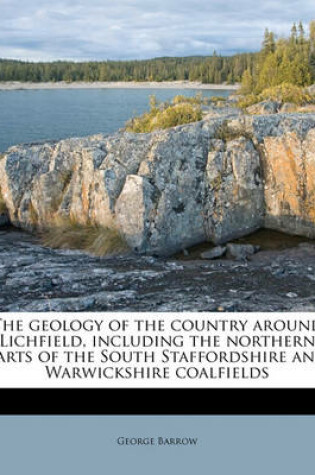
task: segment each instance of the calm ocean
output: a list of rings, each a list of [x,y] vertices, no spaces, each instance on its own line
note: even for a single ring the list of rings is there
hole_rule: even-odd
[[[0,91],[0,152],[4,152],[9,147],[16,144],[27,143],[45,140],[55,140],[70,137],[77,137],[100,133],[106,134],[111,133],[124,126],[125,122],[133,116],[142,113],[149,108],[149,95],[155,94],[158,100],[166,101],[178,94],[189,96],[194,96],[199,90],[152,89],[80,89],[78,90],[30,90]],[[210,90],[202,90],[203,96],[228,96],[232,91]]]

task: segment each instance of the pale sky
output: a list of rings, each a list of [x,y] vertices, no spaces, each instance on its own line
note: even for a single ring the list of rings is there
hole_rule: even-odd
[[[279,35],[287,35],[293,22],[301,20],[307,25],[315,15],[314,0],[129,0],[0,0],[0,57],[31,60],[71,59],[75,60],[138,59],[166,56],[210,55],[214,50],[222,54],[231,54],[243,51],[254,51],[259,49],[265,26]]]

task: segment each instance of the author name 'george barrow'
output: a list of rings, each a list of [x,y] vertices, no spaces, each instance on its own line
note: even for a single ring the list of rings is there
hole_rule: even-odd
[[[182,437],[133,437],[129,438],[125,437],[119,437],[115,440],[117,444],[123,446],[190,446],[188,445],[195,446],[198,444],[198,438]]]

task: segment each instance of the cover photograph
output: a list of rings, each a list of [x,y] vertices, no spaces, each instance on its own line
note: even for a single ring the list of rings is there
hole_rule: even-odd
[[[0,400],[0,464],[5,475],[130,473],[139,475],[167,473],[264,474],[308,474],[313,471],[312,450],[315,347],[315,25],[314,4],[309,0],[264,1],[166,0],[28,0],[0,0]]]
[[[30,0],[22,8],[17,0],[1,0],[0,67],[0,233],[0,311],[13,313],[30,312],[314,312],[314,277],[315,197],[314,188],[315,28],[313,6],[310,0],[269,2],[246,0],[239,2],[198,1],[64,0],[53,3],[43,0]]]

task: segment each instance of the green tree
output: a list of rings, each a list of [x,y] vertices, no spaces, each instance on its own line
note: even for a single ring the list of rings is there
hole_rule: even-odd
[[[313,20],[310,24],[310,55],[309,57],[312,80],[315,81],[315,20]]]
[[[289,39],[283,38],[275,41],[275,36],[266,28],[261,51],[254,59],[254,63],[251,67],[250,71],[246,70],[243,76],[243,89],[246,91],[252,91],[259,94],[265,89],[285,83],[300,86],[305,86],[310,84],[314,78],[315,58],[315,24],[311,24],[310,33],[310,38],[306,37],[302,22],[300,22],[297,28],[295,23],[292,27]]]
[[[241,90],[244,95],[249,94],[253,92],[254,86],[254,82],[252,74],[249,68],[244,73],[242,79],[242,85]]]
[[[271,32],[269,32],[268,28],[266,28],[264,36],[262,51],[263,56],[264,55],[267,55],[274,52],[276,48],[275,37],[273,33]]]
[[[291,29],[291,35],[290,39],[293,44],[296,44],[297,42],[297,28],[295,23],[294,23]]]
[[[304,27],[302,22],[300,20],[298,27],[298,31],[299,33],[298,38],[298,42],[302,44],[304,43],[305,39],[305,32]]]

